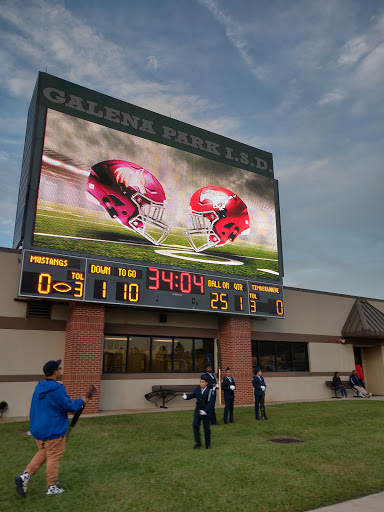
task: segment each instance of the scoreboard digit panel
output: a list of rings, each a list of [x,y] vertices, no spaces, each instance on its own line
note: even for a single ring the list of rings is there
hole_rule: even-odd
[[[75,300],[84,300],[85,284],[85,271],[86,263],[84,258],[26,251],[23,251],[23,257],[22,270],[19,289],[19,296],[33,296],[41,298],[49,298]]]
[[[248,283],[249,287],[249,292],[250,314],[257,316],[274,316],[282,318],[285,316],[283,294],[283,287],[279,285],[267,285],[252,281]]]
[[[233,314],[256,316],[284,317],[282,286],[268,286],[256,282],[208,275],[198,272],[188,272],[180,270],[130,264],[120,262],[68,256],[24,250],[19,292],[21,296],[92,302],[123,305]]]

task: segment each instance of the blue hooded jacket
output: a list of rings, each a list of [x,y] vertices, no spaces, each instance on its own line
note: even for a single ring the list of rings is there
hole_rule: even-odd
[[[31,423],[30,428],[31,434],[38,440],[45,441],[58,438],[66,434],[69,424],[68,413],[75,413],[85,404],[81,398],[72,401],[66,392],[64,385],[52,379],[38,382],[32,398],[30,413],[30,417]]]

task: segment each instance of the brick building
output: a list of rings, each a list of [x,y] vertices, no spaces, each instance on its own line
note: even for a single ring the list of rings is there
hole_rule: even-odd
[[[262,366],[268,387],[268,402],[328,398],[332,395],[325,383],[337,370],[345,380],[355,365],[356,358],[361,358],[367,388],[376,395],[384,395],[384,301],[344,295],[289,288],[285,288],[285,318],[267,319],[223,314],[140,309],[133,307],[18,298],[21,255],[20,250],[0,249],[0,262],[2,273],[0,332],[0,400],[8,402],[7,416],[15,417],[28,415],[31,396],[37,381],[43,378],[42,366],[49,359],[63,359],[63,381],[70,395],[74,398],[88,389],[91,383],[99,384],[99,394],[87,407],[87,412],[156,408],[155,404],[145,398],[155,385],[196,384],[204,370],[206,352],[212,358],[216,373],[230,366],[237,383],[236,404],[253,404],[252,374],[254,365]],[[170,408],[192,406],[178,397],[168,403]]]

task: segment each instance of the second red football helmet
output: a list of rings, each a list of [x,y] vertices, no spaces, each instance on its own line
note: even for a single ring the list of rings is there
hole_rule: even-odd
[[[221,246],[233,241],[241,234],[248,234],[250,230],[250,223],[249,216],[246,204],[235,194],[229,190],[222,187],[214,186],[209,186],[198,189],[192,196],[190,200],[189,211],[192,221],[192,229],[185,230],[186,236],[190,244],[196,252],[200,252],[214,246]]]

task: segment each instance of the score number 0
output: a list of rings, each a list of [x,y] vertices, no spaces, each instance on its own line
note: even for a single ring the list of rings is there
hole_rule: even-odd
[[[284,313],[283,301],[279,299],[275,301],[277,315],[282,316]],[[256,303],[256,299],[252,299],[254,298],[250,299],[250,312],[252,313],[256,313],[257,311]]]
[[[63,282],[58,282],[52,285],[52,275],[47,273],[40,273],[38,278],[38,282],[37,293],[44,295],[49,295],[51,292],[51,288],[57,292],[62,293],[66,293],[70,291],[72,287],[69,283]],[[73,288],[74,292],[73,297],[83,297],[83,283],[80,281],[75,281],[75,285],[79,286]]]

